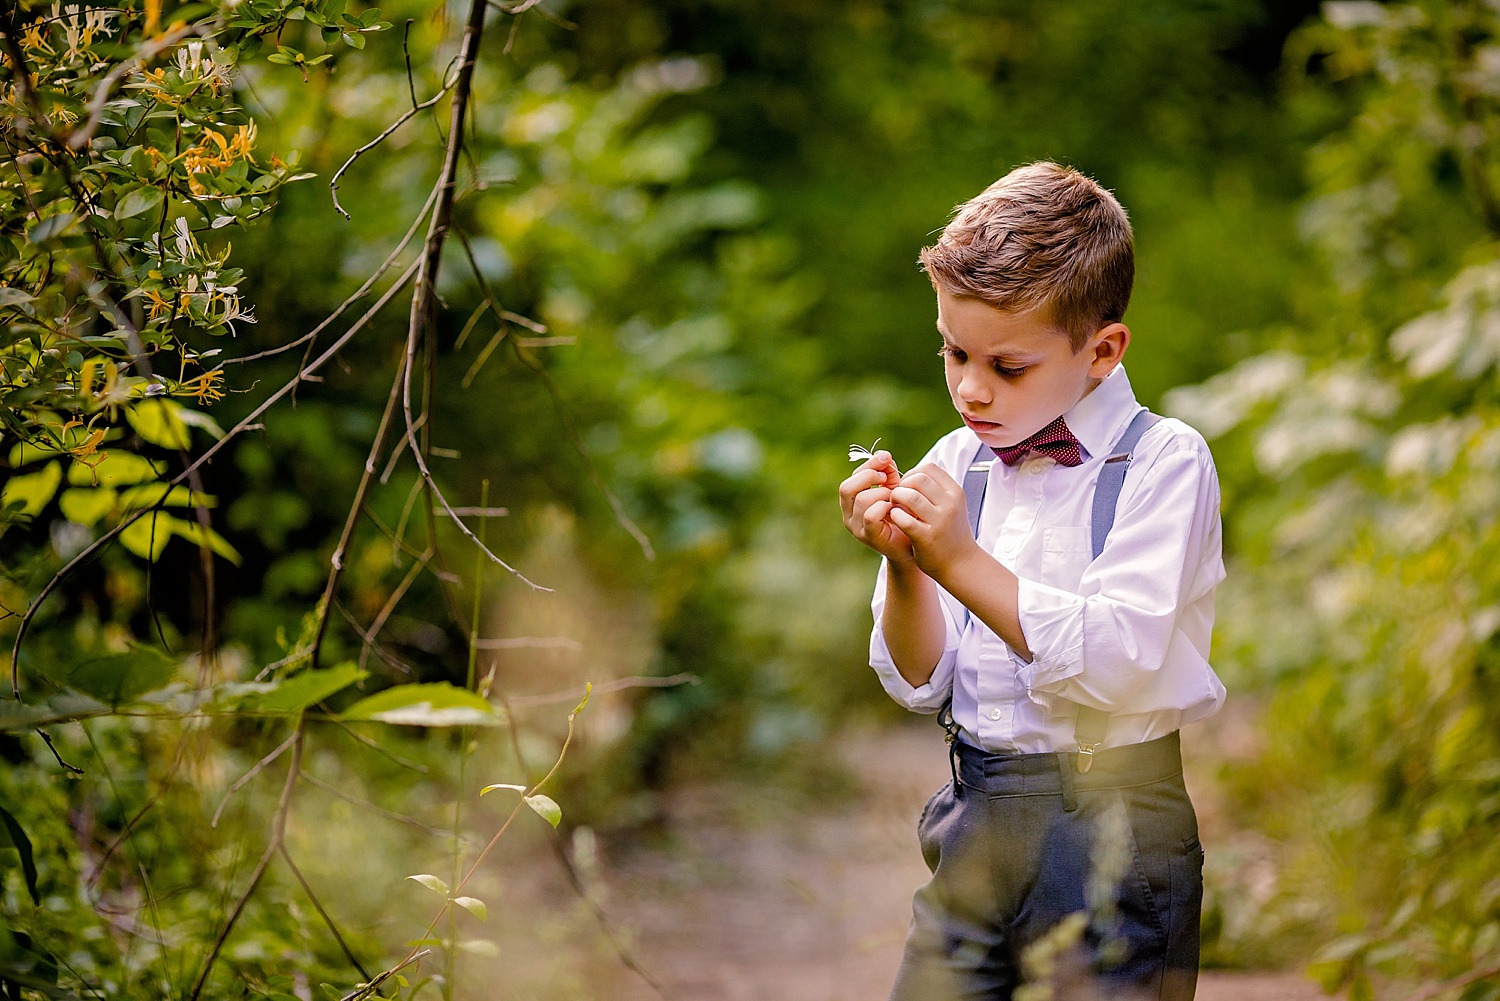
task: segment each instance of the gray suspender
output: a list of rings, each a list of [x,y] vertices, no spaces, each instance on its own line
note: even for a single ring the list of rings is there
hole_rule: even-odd
[[[1091,518],[1092,554],[1095,559],[1101,554],[1115,518],[1117,504],[1134,449],[1145,432],[1162,418],[1142,408],[1134,417],[1101,465],[1096,485]],[[994,460],[992,450],[986,445],[981,445],[965,473],[963,484],[971,533],[977,538],[980,514],[989,473]],[[1075,737],[1079,746],[1077,771],[1089,772],[1093,755],[1104,741],[1110,714],[1080,704],[1075,725]],[[983,459],[987,452],[991,457],[987,460]]]

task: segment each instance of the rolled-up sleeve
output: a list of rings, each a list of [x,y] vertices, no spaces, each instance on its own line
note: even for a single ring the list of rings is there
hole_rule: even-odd
[[[1207,449],[1188,447],[1162,454],[1126,484],[1105,549],[1085,569],[1076,593],[1023,578],[1019,579],[1019,621],[1033,661],[1018,664],[1020,678],[1033,701],[1051,708],[1058,697],[1108,712],[1117,711],[1158,672],[1166,660],[1180,611],[1223,580],[1217,478]]]
[[[944,650],[928,682],[915,688],[902,676],[894,663],[883,633],[882,621],[886,592],[886,561],[882,560],[872,601],[874,622],[870,642],[870,663],[886,692],[898,703],[913,711],[931,714],[938,711],[951,694],[960,636],[960,631],[952,609],[953,599],[944,593],[941,602],[945,625]]]

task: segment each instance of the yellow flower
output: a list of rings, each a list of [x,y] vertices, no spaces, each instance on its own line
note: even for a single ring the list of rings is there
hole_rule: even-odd
[[[173,395],[195,397],[200,403],[208,405],[224,397],[224,393],[221,388],[223,371],[221,368],[206,372],[192,379],[180,383],[174,391]]]
[[[170,315],[173,309],[172,303],[155,290],[151,289],[142,289],[141,294],[147,301],[148,318],[153,321],[164,315]]]

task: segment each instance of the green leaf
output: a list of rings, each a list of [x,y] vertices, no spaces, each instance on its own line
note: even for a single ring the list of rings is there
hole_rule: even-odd
[[[44,449],[30,442],[19,442],[10,449],[8,456],[9,465],[14,469],[42,458],[55,457],[58,452],[54,449]]]
[[[176,529],[175,523],[180,520],[161,512],[152,512],[141,516],[122,530],[118,537],[121,544],[130,552],[153,563],[159,557]]]
[[[128,488],[119,492],[118,501],[121,508],[128,511],[157,506],[184,507],[201,506],[211,508],[216,506],[216,499],[204,494],[195,494],[186,486],[156,482]]]
[[[28,837],[14,816],[0,806],[0,823],[8,837],[11,845],[16,848],[19,854],[25,884],[34,904],[41,905],[32,847]]]
[[[7,286],[0,286],[0,308],[22,305],[33,301],[35,297],[19,289]]]
[[[303,671],[280,683],[274,691],[258,698],[259,707],[264,710],[286,712],[300,711],[336,693],[346,687],[368,676],[368,672],[361,670],[354,662],[346,662],[329,669]]]
[[[53,461],[37,472],[10,477],[0,491],[0,508],[18,501],[23,503],[23,513],[35,517],[55,495],[62,478],[61,464]]]
[[[0,699],[0,731],[28,729],[95,716],[110,711],[109,706],[89,696],[79,693],[64,693],[36,703],[20,703],[8,698]]]
[[[134,453],[117,450],[101,450],[94,458],[99,461],[94,466],[77,461],[68,469],[68,483],[78,486],[91,486],[97,481],[99,485],[115,487],[155,480],[166,468],[164,463],[158,464]]]
[[[365,49],[366,41],[361,34],[350,32],[343,32],[342,37],[345,43],[356,49]]]
[[[487,921],[487,906],[483,901],[471,896],[461,896],[454,899],[453,902],[469,911],[482,921]]]
[[[60,213],[39,222],[27,232],[27,242],[35,245],[62,235],[77,220],[73,213]]]
[[[345,711],[343,718],[350,720],[369,720],[401,725],[427,726],[432,727],[470,725],[488,726],[499,725],[501,719],[490,704],[476,693],[445,683],[429,683],[396,686],[361,700]]]
[[[449,892],[448,884],[436,876],[429,874],[418,874],[405,877],[406,879],[414,881],[442,895],[446,896]]]
[[[481,789],[480,794],[481,797],[489,792],[502,789],[513,790],[523,794],[527,791],[525,786],[517,784],[498,783],[496,784],[488,785]]]
[[[493,942],[482,940],[469,940],[459,944],[459,948],[470,953],[491,958],[497,957],[499,953],[498,947]]]
[[[215,420],[203,412],[180,406],[177,409],[177,417],[185,424],[205,431],[217,440],[223,439],[226,433]]]
[[[177,663],[155,649],[141,645],[125,652],[96,657],[73,666],[65,675],[66,683],[72,688],[113,705],[120,705],[148,692],[159,689],[170,683],[176,674]]]
[[[191,544],[201,547],[206,544],[213,552],[237,566],[242,562],[242,556],[220,534],[211,528],[205,528],[198,523],[174,518],[171,523],[172,530]]]
[[[148,442],[170,449],[187,449],[191,443],[187,427],[177,414],[178,406],[170,401],[157,399],[139,401],[135,406],[126,411],[126,418],[139,435]]]
[[[562,816],[562,812],[559,805],[549,797],[543,794],[536,794],[525,797],[525,802],[540,816],[555,828],[559,826]]]
[[[160,206],[165,197],[163,189],[148,185],[133,190],[120,199],[116,206],[114,213],[116,219],[125,219],[147,212]]]
[[[70,521],[91,528],[104,515],[115,509],[117,502],[117,494],[113,489],[105,487],[99,488],[71,488],[64,491],[59,498],[59,506],[64,516]]]

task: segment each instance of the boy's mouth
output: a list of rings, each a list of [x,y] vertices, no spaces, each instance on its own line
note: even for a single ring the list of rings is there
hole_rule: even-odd
[[[997,430],[1002,426],[998,423],[980,420],[971,417],[967,414],[960,414],[966,424],[972,430],[978,432],[987,433]]]

